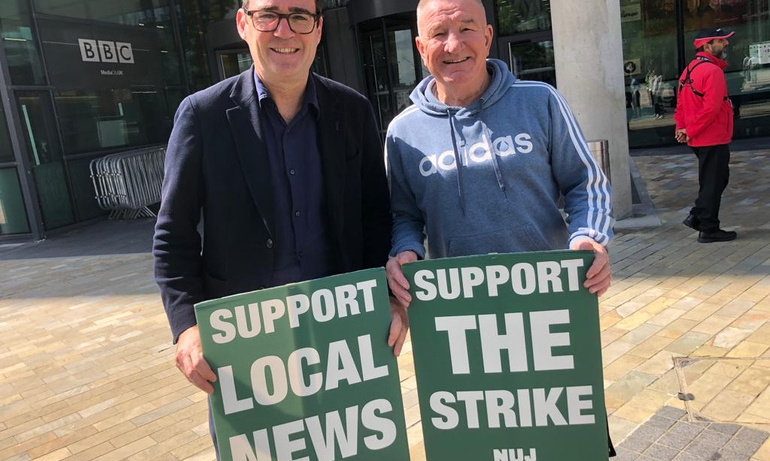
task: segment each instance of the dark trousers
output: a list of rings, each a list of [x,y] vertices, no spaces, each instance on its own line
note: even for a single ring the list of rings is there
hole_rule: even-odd
[[[722,195],[729,181],[729,164],[730,156],[729,145],[722,145],[699,147],[691,147],[699,161],[699,192],[695,204],[690,213],[696,216],[700,222],[700,230],[704,232],[712,232],[720,229],[719,213]]]
[[[210,398],[208,404],[209,423],[209,427],[210,433],[214,447],[217,461],[220,461],[220,457],[219,455],[217,439],[214,424]]]

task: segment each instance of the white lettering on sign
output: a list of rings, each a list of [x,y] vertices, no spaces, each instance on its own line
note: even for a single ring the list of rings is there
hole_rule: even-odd
[[[540,261],[534,264],[520,262],[509,268],[501,265],[493,265],[482,268],[478,267],[466,267],[431,270],[425,269],[415,272],[414,280],[417,290],[415,294],[420,301],[431,301],[437,298],[452,300],[461,297],[469,299],[474,298],[474,289],[483,285],[485,281],[488,296],[497,298],[499,288],[508,283],[516,295],[530,295],[536,291],[541,294],[550,293],[573,292],[579,290],[578,269],[584,265],[580,258],[560,261]]]
[[[363,407],[355,406],[278,425],[271,428],[254,431],[251,438],[246,434],[237,435],[229,438],[233,461],[263,461],[273,459],[280,461],[307,461],[310,449],[316,455],[312,458],[321,461],[335,461],[337,448],[342,459],[358,455],[360,442],[370,450],[380,450],[388,447],[396,441],[397,429],[395,423],[383,415],[393,411],[391,403],[384,399],[377,399],[366,403]],[[360,432],[369,433],[365,435]]]
[[[249,374],[251,382],[252,396],[238,397],[233,366],[219,367],[216,371],[220,384],[225,415],[253,409],[255,402],[262,406],[270,406],[282,402],[291,393],[299,397],[307,397],[323,390],[327,391],[339,388],[341,383],[351,385],[378,379],[389,375],[388,366],[375,364],[371,335],[362,335],[357,338],[357,348],[351,348],[345,339],[330,343],[325,363],[321,361],[321,357],[317,350],[309,347],[299,349],[290,354],[285,363],[280,357],[272,355],[261,357],[252,363]],[[325,372],[310,372],[311,365],[325,365]]]
[[[484,373],[529,372],[527,343],[525,333],[524,317],[522,313],[503,313],[504,327],[502,333],[498,324],[499,315],[491,314],[435,317],[435,331],[446,331],[453,375],[470,374],[470,363],[467,331],[479,330]],[[565,325],[570,323],[569,310],[550,310],[529,313],[530,347],[535,371],[556,370],[574,370],[574,360],[572,355],[553,355],[553,347],[567,347],[571,345],[569,332],[551,332],[551,325]],[[508,358],[507,367],[503,371],[502,360],[503,350]]]
[[[507,449],[493,449],[493,457],[494,461],[536,461],[536,448],[528,448],[529,454],[525,455],[524,449],[520,448],[511,448]]]
[[[216,332],[211,339],[218,344],[226,344],[238,337],[249,339],[260,334],[270,334],[276,330],[276,322],[287,323],[289,328],[299,328],[301,318],[308,315],[319,323],[324,323],[332,320],[374,311],[373,289],[378,285],[375,279],[348,285],[337,286],[333,291],[329,289],[320,289],[310,295],[302,294],[289,295],[284,299],[273,299],[247,305],[236,306],[232,309],[218,309],[210,314],[210,324]]]
[[[591,414],[593,390],[592,386],[571,386],[566,388],[562,387],[509,390],[461,391],[452,392],[444,391],[433,392],[429,400],[430,407],[435,415],[430,420],[434,427],[441,430],[450,430],[462,426],[469,429],[492,428],[541,427],[572,425],[586,425],[595,423],[595,415]],[[565,415],[559,407],[560,403],[565,404],[567,410]],[[486,421],[482,420],[480,414],[486,414]]]
[[[82,61],[87,62],[119,63],[124,64],[135,64],[133,50],[131,43],[78,38],[78,42]]]

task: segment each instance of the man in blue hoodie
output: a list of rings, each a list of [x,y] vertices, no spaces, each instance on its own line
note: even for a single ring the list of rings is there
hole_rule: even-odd
[[[584,283],[591,293],[603,294],[610,287],[611,273],[606,247],[613,236],[609,182],[590,154],[579,127],[566,101],[553,87],[541,82],[516,80],[502,61],[487,58],[493,35],[480,0],[421,0],[417,9],[419,35],[415,43],[431,76],[422,81],[410,95],[414,105],[403,111],[388,127],[386,147],[394,222],[391,257],[386,267],[391,291],[406,306],[412,300],[400,265],[425,257],[424,241],[427,234],[429,256],[433,258],[508,252],[518,252],[569,248],[594,251],[596,256]],[[556,203],[563,195],[566,224]]]

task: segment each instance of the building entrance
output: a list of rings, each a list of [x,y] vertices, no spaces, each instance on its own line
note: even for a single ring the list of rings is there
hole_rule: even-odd
[[[554,51],[551,32],[529,35],[515,38],[505,43],[506,51],[500,55],[508,57],[508,63],[511,70],[518,79],[543,81],[556,87]]]
[[[221,50],[216,52],[216,57],[219,76],[219,81],[239,74],[247,69],[252,65],[253,61],[248,49],[244,48],[245,49],[227,50]]]
[[[416,17],[414,13],[394,15],[369,21],[359,24],[359,42],[366,92],[374,108],[379,128],[383,137],[391,120],[406,107],[410,105],[409,94],[428,71],[423,72],[421,61],[415,47],[416,27]]]

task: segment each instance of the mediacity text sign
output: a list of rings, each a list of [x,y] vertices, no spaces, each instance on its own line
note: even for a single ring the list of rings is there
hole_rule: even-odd
[[[403,265],[413,299],[409,309],[412,341],[425,448],[428,461],[447,460],[532,461],[541,460],[578,461],[607,459],[607,433],[603,389],[600,337],[597,298],[581,286],[594,255],[590,252],[560,251],[456,258],[425,261]]]
[[[365,461],[384,460],[407,461],[409,457],[397,362],[386,342],[390,321],[390,310],[384,269],[373,269],[218,299],[195,305],[205,358],[218,376],[211,402],[220,455],[222,461],[327,461],[349,459]]]

